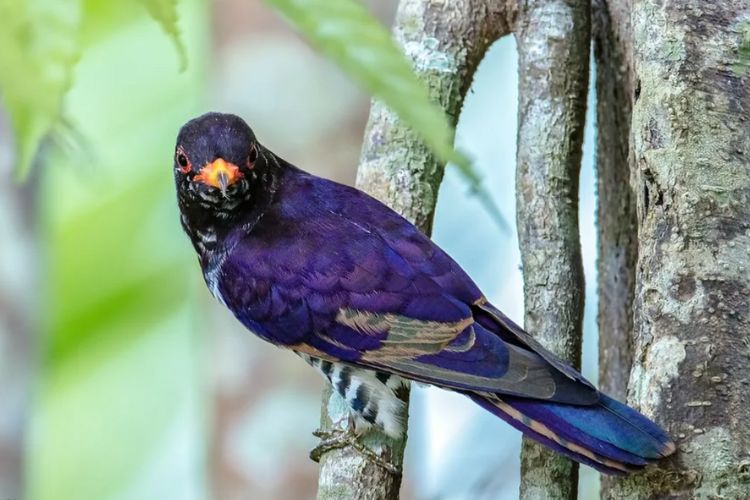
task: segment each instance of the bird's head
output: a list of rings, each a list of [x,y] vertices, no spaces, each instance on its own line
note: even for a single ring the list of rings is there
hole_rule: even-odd
[[[267,169],[266,158],[251,129],[241,118],[231,114],[207,113],[188,122],[182,127],[178,135],[174,157],[174,174],[180,205],[183,210],[198,209],[211,212],[227,214],[241,205],[252,203],[252,198],[264,180]]]

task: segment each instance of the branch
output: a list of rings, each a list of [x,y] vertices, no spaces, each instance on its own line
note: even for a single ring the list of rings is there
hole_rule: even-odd
[[[429,89],[433,100],[443,106],[455,126],[463,100],[478,64],[491,43],[510,31],[510,19],[513,9],[493,0],[459,0],[448,2],[432,0],[403,0],[399,6],[394,31],[394,36]],[[429,235],[439,186],[444,172],[444,165],[437,161],[426,146],[395,115],[379,102],[373,102],[357,176],[357,186],[392,207]],[[378,432],[371,432],[360,441],[367,451],[348,446],[323,450],[320,455],[319,499],[398,499],[405,440],[395,441]],[[328,390],[324,395],[321,423],[323,431],[346,430],[348,410],[339,397]]]
[[[630,8],[623,2],[608,2],[604,0],[594,0],[592,8],[592,24],[595,60],[597,65],[596,81],[597,103],[596,126],[597,130],[596,169],[597,174],[598,282],[599,390],[625,402],[629,375],[633,359],[632,349],[633,307],[637,253],[637,225],[635,199],[630,183],[630,163],[633,159],[630,149],[633,86],[631,81]],[[602,476],[601,487],[602,496],[607,497],[613,479]]]
[[[578,192],[589,65],[590,4],[583,0],[545,0],[526,3],[519,16],[516,32],[519,55],[519,121],[517,167],[517,222],[523,267],[525,300],[525,327],[550,350],[575,366],[580,366],[584,286],[578,223]],[[575,499],[577,494],[577,464],[524,438],[522,453],[521,498]]]
[[[36,365],[34,335],[38,326],[38,297],[39,241],[37,213],[37,198],[38,178],[32,178],[27,183],[3,182],[0,186],[0,219],[3,225],[3,235],[0,239],[0,254],[5,259],[11,259],[11,265],[0,266],[0,347],[0,413],[3,417],[0,428],[0,497],[24,498],[24,467],[27,433],[27,424],[30,420],[31,396]],[[11,132],[3,110],[0,108],[0,149],[7,151],[12,150]],[[11,156],[0,155],[0,175],[6,180],[12,178],[13,162]]]
[[[593,12],[594,45],[597,65],[597,150],[596,154],[599,244],[598,271],[599,310],[598,315],[599,341],[599,384],[602,391],[620,400],[625,400],[627,383],[632,361],[632,309],[637,251],[637,225],[634,196],[630,184],[630,135],[632,87],[630,71],[630,55],[627,45],[630,11],[621,4],[611,5],[604,0],[594,0]]]

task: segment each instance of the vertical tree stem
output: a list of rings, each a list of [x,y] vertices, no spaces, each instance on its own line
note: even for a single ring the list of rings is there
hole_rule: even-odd
[[[448,2],[433,0],[401,0],[393,32],[394,36],[412,62],[417,73],[427,85],[434,100],[442,105],[455,125],[464,98],[475,70],[489,45],[510,29],[509,17],[515,10],[493,0],[459,0]],[[392,207],[429,235],[439,186],[445,169],[415,135],[389,110],[379,102],[373,102],[357,177],[357,186]],[[377,460],[352,447],[338,448],[324,452],[320,459],[319,499],[397,499],[400,485],[405,440],[395,441],[378,432],[371,432],[361,442]],[[348,411],[341,399],[329,390],[324,395],[321,421],[323,430],[346,429]]]
[[[596,77],[597,107],[596,123],[597,131],[596,158],[597,183],[598,275],[599,389],[621,401],[626,400],[628,378],[632,364],[633,307],[637,250],[637,225],[635,199],[630,182],[630,163],[632,159],[630,137],[633,91],[632,80],[630,17],[630,0],[594,0],[592,8],[592,26],[595,58],[597,66]],[[608,495],[612,479],[603,475],[601,485],[602,496]]]
[[[632,89],[629,54],[626,45],[629,35],[629,13],[627,2],[609,3],[604,0],[595,0],[593,8],[593,29],[595,54],[597,65],[597,134],[596,157],[597,179],[597,218],[599,237],[598,273],[599,385],[602,391],[622,401],[626,398],[628,376],[632,365],[632,309],[637,251],[637,225],[634,196],[630,183],[630,134]]]
[[[13,149],[10,131],[4,117],[0,115],[0,175],[5,181],[0,184],[0,253],[2,257],[0,264],[0,498],[23,498],[24,475],[24,458],[27,425],[30,420],[30,408],[33,377],[35,367],[34,336],[40,311],[34,308],[39,305],[38,294],[39,245],[36,215],[35,179],[31,179],[22,185],[11,181],[14,160],[9,153]]]
[[[666,0],[634,0],[632,9],[634,92],[632,131],[639,239],[634,318],[634,365],[629,385],[629,403],[665,426],[678,444],[678,454],[648,472],[617,480],[610,498],[747,498],[750,494],[750,305],[750,168],[750,128],[750,3],[745,0]]]
[[[520,12],[516,32],[519,55],[519,122],[517,164],[517,221],[524,276],[525,327],[549,349],[575,366],[580,366],[584,286],[578,223],[578,189],[586,104],[589,64],[590,3],[583,0],[536,0],[526,2]],[[574,499],[577,495],[577,464],[525,439],[522,451],[521,499]]]

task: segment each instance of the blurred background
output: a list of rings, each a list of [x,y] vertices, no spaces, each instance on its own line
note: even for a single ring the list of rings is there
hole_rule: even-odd
[[[139,3],[82,1],[77,30],[81,51],[64,106],[65,128],[44,144],[30,177],[23,184],[10,181],[17,156],[7,112],[0,108],[0,293],[0,499],[44,499],[303,499],[315,497],[318,466],[308,458],[318,423],[322,382],[303,362],[251,336],[207,294],[194,254],[179,225],[171,172],[175,135],[183,122],[208,110],[233,112],[247,119],[264,145],[306,170],[352,185],[370,99],[262,3],[252,0],[179,0],[179,23],[188,58],[185,72],[172,42]],[[513,231],[504,234],[471,194],[456,169],[450,169],[441,188],[433,237],[470,273],[491,300],[517,322],[523,322],[522,281],[515,229],[514,174],[517,86],[515,44],[511,37],[497,42],[483,61],[461,115],[455,143],[469,154]],[[460,396],[435,389],[414,388],[403,491],[404,499],[517,498],[520,434]],[[581,183],[581,232],[587,282],[584,374],[596,380],[594,181],[592,162],[593,129],[588,125]],[[386,26],[391,24],[397,2],[370,0],[368,6]],[[580,498],[596,498],[599,478],[583,466]]]

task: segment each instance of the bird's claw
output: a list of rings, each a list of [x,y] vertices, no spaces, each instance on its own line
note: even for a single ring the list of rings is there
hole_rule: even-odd
[[[380,466],[393,475],[401,475],[400,468],[388,462],[361,442],[359,438],[364,434],[358,433],[356,428],[354,416],[349,413],[347,425],[342,429],[340,425],[335,425],[330,429],[318,429],[313,432],[313,435],[321,439],[320,443],[310,451],[309,457],[317,463],[325,453],[335,449],[343,449],[348,447],[353,449],[370,461]]]
[[[350,446],[356,449],[358,445],[363,446],[357,440],[359,436],[357,432],[353,415],[350,412],[346,418],[347,422],[343,425],[343,419],[335,423],[328,429],[321,428],[314,431],[313,435],[317,437],[322,441],[310,452],[310,457],[313,461],[318,462],[323,454],[333,449],[342,448]]]

